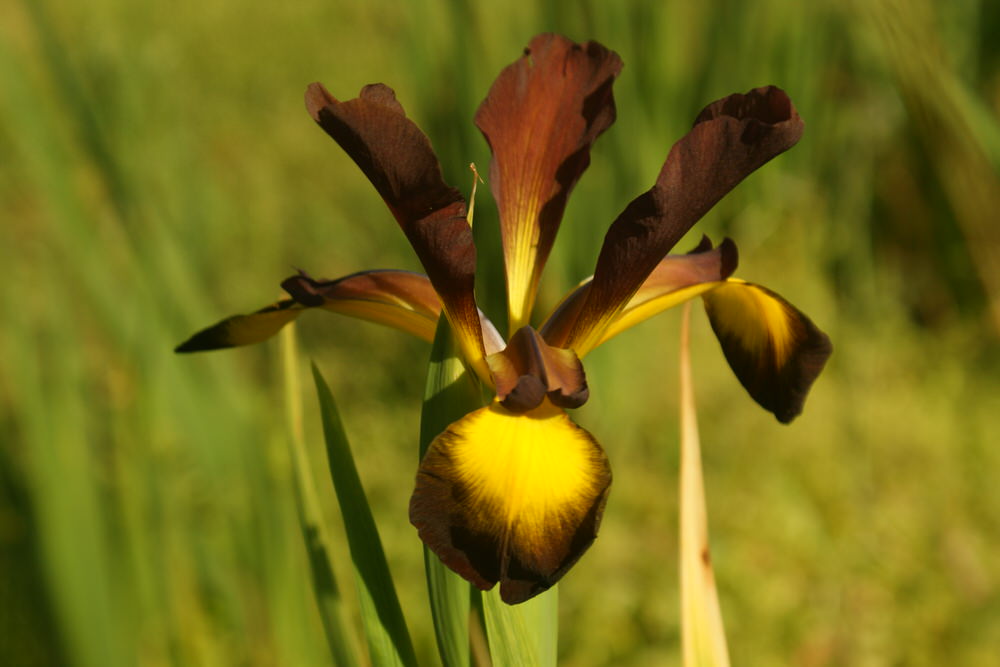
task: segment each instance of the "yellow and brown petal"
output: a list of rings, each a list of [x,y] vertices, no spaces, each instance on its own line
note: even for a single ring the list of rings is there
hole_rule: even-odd
[[[740,382],[760,405],[774,414],[779,421],[786,424],[800,414],[809,389],[822,370],[832,351],[830,339],[806,316],[779,295],[761,286],[735,279],[731,279],[703,296],[708,316],[728,362]]]
[[[627,329],[667,309],[707,292],[723,282],[732,274],[738,264],[738,252],[734,243],[727,238],[715,249],[705,236],[697,247],[684,255],[669,255],[662,259],[627,303],[613,319],[591,316],[587,319],[579,319],[591,285],[591,280],[585,281],[563,299],[546,321],[541,334],[550,345],[561,347],[567,345],[571,338],[576,340],[573,349],[582,358],[594,348],[583,346],[591,342],[595,348]]]
[[[623,65],[617,54],[594,42],[577,44],[560,35],[544,34],[534,37],[521,58],[500,72],[474,119],[491,147],[490,185],[499,210],[507,282],[510,332],[528,324],[541,272],[553,244],[570,193],[589,163],[592,143],[616,120],[612,86]]]
[[[292,297],[250,314],[232,316],[195,334],[176,348],[176,352],[193,352],[247,345],[264,341],[274,335],[306,309],[319,308],[397,328],[428,341],[433,340],[437,320],[441,310],[440,302],[427,276],[407,271],[378,270],[357,273],[337,280],[316,281],[304,275],[292,276],[281,284]]]
[[[476,252],[471,229],[466,218],[466,204],[459,191],[444,183],[439,162],[426,135],[408,118],[391,88],[382,84],[373,84],[363,88],[358,98],[342,102],[333,97],[321,84],[313,83],[307,89],[306,106],[313,119],[331,136],[362,170],[387,204],[416,253],[441,301],[467,360],[479,376],[488,381],[489,374],[485,364],[479,315],[474,295]]]
[[[610,468],[603,450],[589,433],[573,423],[563,411],[546,401],[528,413],[514,414],[496,403],[466,415],[434,440],[421,462],[410,506],[410,519],[424,542],[449,567],[482,590],[490,589],[499,581],[501,598],[510,605],[522,602],[551,587],[575,563],[596,537],[611,481]]]

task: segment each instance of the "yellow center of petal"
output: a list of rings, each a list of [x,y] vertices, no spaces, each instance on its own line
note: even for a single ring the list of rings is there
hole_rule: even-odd
[[[457,475],[464,487],[470,490],[469,505],[480,508],[483,515],[477,518],[485,525],[503,524],[509,526],[518,523],[520,529],[532,532],[556,521],[562,516],[577,515],[592,504],[603,468],[601,451],[586,432],[573,424],[566,414],[545,400],[536,410],[523,414],[513,414],[496,403],[469,415],[452,427],[455,439],[451,454]]]

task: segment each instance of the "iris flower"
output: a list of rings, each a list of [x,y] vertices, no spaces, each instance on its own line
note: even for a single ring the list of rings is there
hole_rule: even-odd
[[[367,85],[357,98],[341,102],[317,82],[307,87],[306,106],[313,119],[358,165],[385,201],[427,274],[394,270],[365,271],[334,280],[316,280],[301,272],[281,283],[289,297],[254,313],[232,317],[198,333],[177,348],[180,353],[263,342],[307,309],[322,309],[389,325],[431,342],[440,313],[447,318],[467,368],[496,396],[489,404],[458,419],[433,441],[419,466],[409,513],[421,539],[454,571],[484,591],[499,582],[502,600],[513,605],[552,587],[596,538],[612,479],[607,457],[595,438],[572,421],[565,410],[582,406],[589,394],[581,359],[621,332],[678,303],[700,296],[726,359],[751,397],[785,423],[800,413],[807,393],[831,352],[830,340],[801,312],[769,289],[731,277],[737,263],[737,248],[728,238],[715,247],[706,239],[688,254],[668,254],[682,236],[720,199],[750,173],[797,142],[804,126],[786,93],[773,86],[713,101],[698,115],[690,131],[672,147],[653,186],[628,204],[608,228],[593,276],[571,291],[537,329],[530,324],[537,288],[570,193],[589,164],[591,147],[617,116],[611,87],[623,64],[617,54],[594,42],[577,44],[555,34],[535,36],[520,58],[501,72],[474,117],[492,152],[489,181],[499,212],[507,285],[510,333],[506,341],[477,306],[474,290],[476,251],[462,193],[445,183],[430,141],[408,117],[389,86]]]

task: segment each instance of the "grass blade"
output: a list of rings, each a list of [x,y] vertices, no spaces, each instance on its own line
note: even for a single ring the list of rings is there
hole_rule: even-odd
[[[421,458],[435,437],[445,429],[448,425],[483,404],[478,385],[465,369],[458,354],[451,331],[446,319],[442,316],[439,321],[431,355],[421,416],[420,443]],[[424,559],[428,590],[438,649],[444,667],[467,667],[470,663],[469,624],[470,604],[470,584],[446,567],[434,553],[424,547]]]
[[[282,361],[284,369],[286,410],[296,497],[296,507],[312,575],[313,590],[327,640],[336,665],[350,667],[360,664],[356,637],[351,633],[345,620],[344,606],[330,558],[330,541],[306,451],[302,423],[302,408],[295,339],[295,325],[291,324],[281,333]]]
[[[331,475],[343,518],[356,577],[363,621],[372,663],[380,667],[396,665],[416,666],[416,658],[374,520],[356,469],[351,451],[332,394],[314,362],[312,371],[319,399]]]
[[[687,667],[729,667],[729,657],[710,557],[707,526],[707,514],[701,464],[700,445],[690,366],[689,342],[690,302],[684,305],[681,334],[680,355],[680,412],[681,434],[680,495],[680,562],[683,665]]]

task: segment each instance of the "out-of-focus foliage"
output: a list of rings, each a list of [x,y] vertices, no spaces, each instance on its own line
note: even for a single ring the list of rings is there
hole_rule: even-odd
[[[179,358],[171,346],[216,318],[266,304],[294,265],[326,278],[375,267],[418,268],[410,249],[367,181],[301,108],[305,84],[318,79],[342,99],[372,81],[386,81],[436,145],[450,182],[467,190],[471,160],[485,173],[489,155],[470,118],[495,75],[539,31],[599,40],[620,52],[627,66],[616,86],[619,121],[599,142],[571,203],[546,276],[540,311],[591,270],[606,227],[628,200],[650,186],[670,146],[703,105],[726,94],[772,83],[787,89],[808,124],[803,142],[740,186],[694,230],[740,244],[742,277],[765,283],[808,312],[833,338],[836,351],[798,421],[785,428],[753,404],[733,379],[703,318],[695,317],[693,355],[715,569],[733,662],[748,665],[989,664],[1000,632],[1000,496],[995,489],[1000,451],[994,444],[1000,404],[1000,43],[1000,5],[989,0],[826,2],[539,2],[506,11],[500,4],[451,1],[339,3],[310,0],[281,3],[22,0],[0,4],[0,309],[0,663],[16,665],[308,665],[329,660],[298,527],[284,430],[277,345]],[[654,320],[587,357],[595,394],[577,417],[605,444],[617,476],[599,540],[562,584],[561,663],[570,666],[667,664],[678,661],[676,315]],[[429,346],[373,325],[320,315],[302,320],[303,347],[321,366],[338,400],[422,664],[436,660],[419,542],[405,515],[417,457],[418,416]],[[476,221],[483,275],[498,279],[495,209],[482,189]],[[318,414],[304,415],[317,482],[331,508]],[[350,563],[339,525],[333,526],[337,566]],[[496,288],[481,295],[487,310],[499,315]]]

